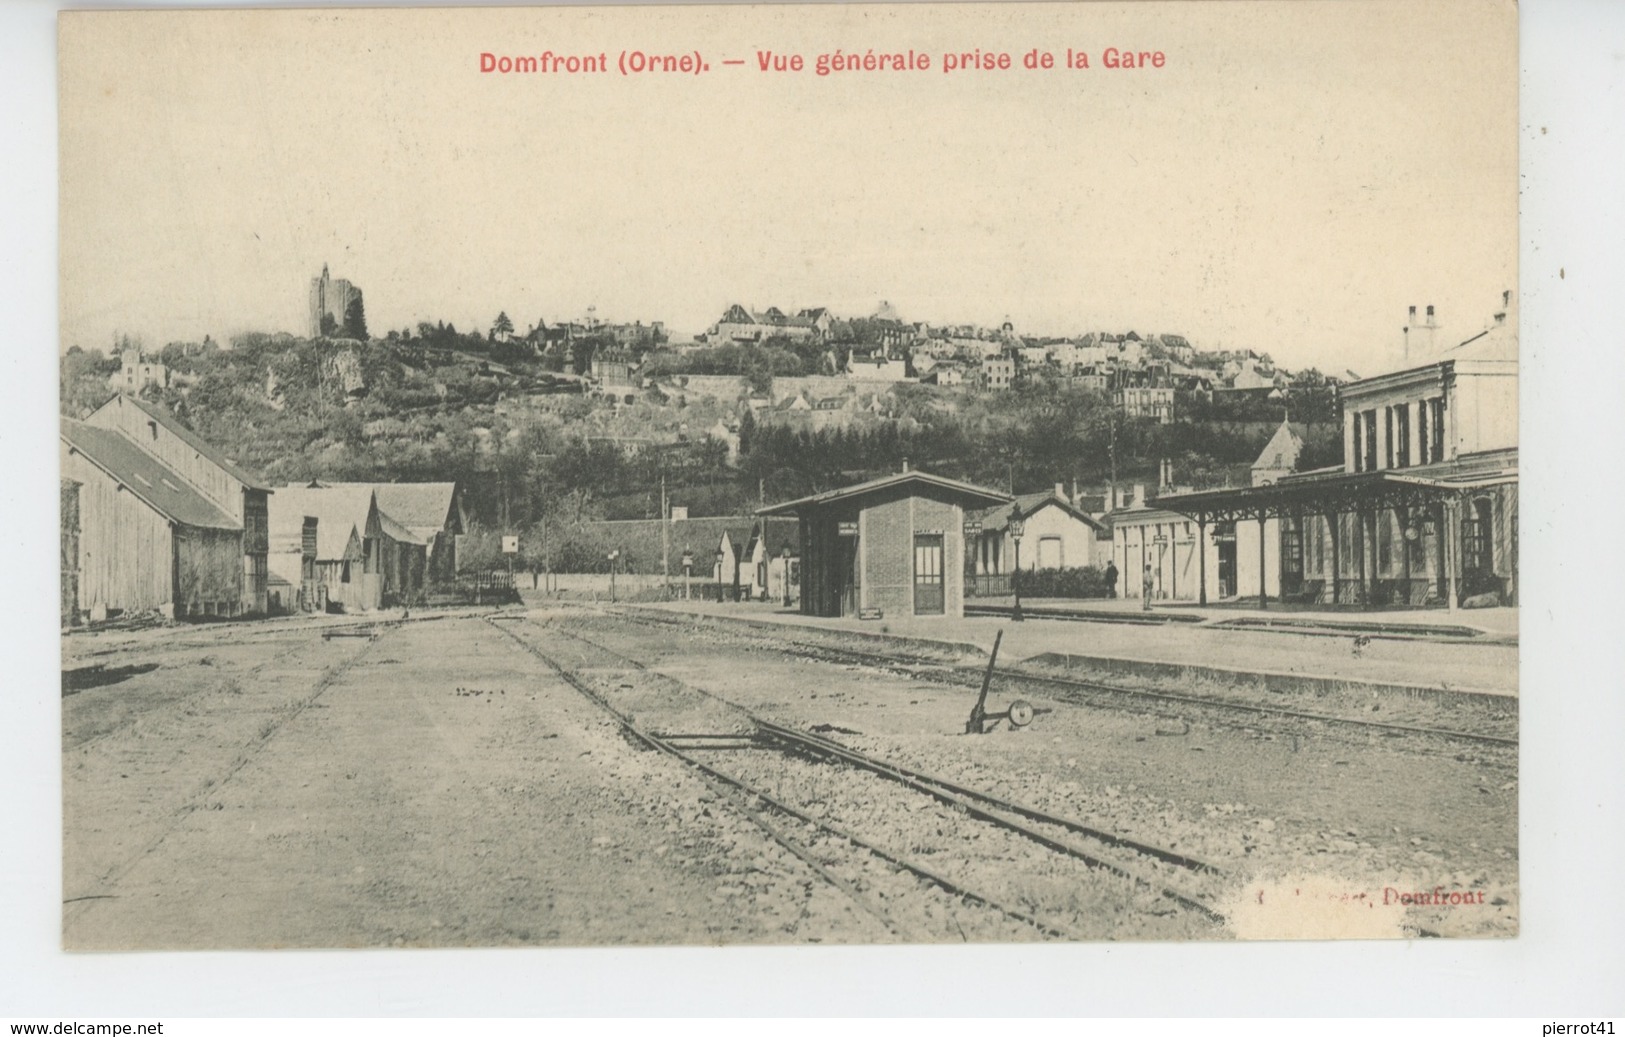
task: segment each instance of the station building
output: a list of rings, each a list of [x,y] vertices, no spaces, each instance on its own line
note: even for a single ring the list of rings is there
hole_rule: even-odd
[[[762,517],[795,516],[799,521],[798,539],[801,564],[801,613],[814,616],[963,616],[966,512],[1012,502],[1006,494],[908,468],[903,471],[874,480],[761,509]]]
[[[1518,598],[1518,462],[1517,333],[1510,292],[1492,327],[1425,363],[1340,387],[1344,447],[1343,465],[1303,472],[1282,471],[1242,488],[1164,495],[1151,503],[1170,523],[1194,522],[1193,541],[1210,549],[1190,551],[1198,570],[1177,596],[1206,603],[1211,593],[1258,594],[1260,606],[1280,597],[1308,604],[1365,606],[1516,605]],[[1202,572],[1210,556],[1219,568],[1217,588]],[[1175,539],[1189,529],[1165,533]],[[1243,556],[1242,544],[1257,544]]]

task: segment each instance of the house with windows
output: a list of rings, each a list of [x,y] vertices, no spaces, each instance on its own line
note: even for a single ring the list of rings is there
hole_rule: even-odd
[[[799,583],[799,525],[794,519],[765,518],[757,521],[745,550],[741,565],[741,584],[749,584],[749,599],[782,603],[793,602]]]
[[[1013,356],[1001,354],[984,357],[980,366],[978,384],[981,389],[989,391],[997,391],[1010,389],[1014,385],[1016,373],[1016,362]]]
[[[821,340],[830,329],[832,317],[824,308],[804,309],[792,317],[774,306],[759,312],[733,303],[706,334],[708,342],[758,343],[779,336],[793,341],[810,340]]]
[[[1150,418],[1165,424],[1173,421],[1175,401],[1175,385],[1166,365],[1154,364],[1139,368],[1119,368],[1112,373],[1111,386],[1113,401],[1127,418]]]
[[[750,562],[748,552],[753,536],[753,527],[748,524],[727,525],[722,531],[718,541],[712,578],[718,584],[723,600],[738,600],[745,595],[751,583],[750,573],[744,571]]]
[[[1019,565],[1024,570],[1076,568],[1096,564],[1097,540],[1103,523],[1074,505],[1058,483],[1051,491],[1016,496],[1013,504],[984,509],[968,517],[973,533],[967,543],[969,570],[979,595],[1008,593],[1010,576],[1017,566],[1017,549],[1011,530],[1011,519],[1018,517],[1023,521]]]
[[[167,366],[155,357],[146,356],[141,350],[132,348],[120,353],[121,365],[120,371],[109,377],[109,384],[114,390],[132,394],[136,394],[149,387],[161,389],[169,387],[172,378]]]
[[[1196,522],[1198,539],[1235,537],[1229,557],[1240,594],[1257,594],[1261,606],[1280,596],[1308,603],[1381,607],[1516,605],[1518,598],[1518,338],[1511,292],[1487,329],[1443,352],[1406,363],[1399,370],[1337,386],[1343,425],[1344,464],[1310,471],[1288,471],[1269,446],[1254,468],[1254,486],[1161,496],[1154,506]],[[1208,584],[1198,579],[1199,599],[1205,602]],[[1245,540],[1257,545],[1244,556],[1238,548]]]

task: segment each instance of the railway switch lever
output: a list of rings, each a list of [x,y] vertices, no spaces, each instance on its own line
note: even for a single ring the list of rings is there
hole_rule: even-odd
[[[1024,700],[1014,700],[1004,712],[989,713],[986,708],[986,701],[1002,637],[1002,630],[996,636],[978,698],[966,723],[965,734],[983,734],[988,732],[987,721],[1008,720],[1015,729],[1029,725],[1035,714],[1034,708]]]

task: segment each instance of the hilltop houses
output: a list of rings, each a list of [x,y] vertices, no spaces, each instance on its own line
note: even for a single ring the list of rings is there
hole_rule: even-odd
[[[761,342],[774,337],[781,337],[793,340],[821,340],[830,330],[833,319],[828,310],[821,308],[802,310],[792,317],[774,306],[764,311],[752,311],[738,304],[732,304],[718,321],[706,333],[707,340],[714,343],[729,342],[739,343]]]

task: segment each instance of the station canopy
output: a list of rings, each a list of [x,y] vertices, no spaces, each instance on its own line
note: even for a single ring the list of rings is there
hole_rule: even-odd
[[[1422,506],[1476,490],[1519,481],[1516,451],[1499,451],[1441,465],[1346,474],[1341,467],[1296,474],[1266,485],[1172,494],[1151,500],[1152,507],[1188,516],[1203,522],[1249,520],[1303,514],[1348,512],[1373,508]]]

